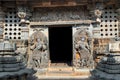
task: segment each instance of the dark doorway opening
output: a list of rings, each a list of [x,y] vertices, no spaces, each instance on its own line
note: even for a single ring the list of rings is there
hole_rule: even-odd
[[[66,62],[64,63],[68,62],[66,63],[70,62],[68,63],[72,62],[72,27],[50,27],[49,30],[49,41],[50,55],[50,59],[52,63],[61,63],[61,62],[63,63]]]

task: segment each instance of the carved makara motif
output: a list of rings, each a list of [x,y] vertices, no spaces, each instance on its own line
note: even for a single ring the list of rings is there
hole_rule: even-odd
[[[32,54],[32,59],[31,57],[32,61],[31,59],[32,63],[32,66],[38,68],[43,68],[48,66],[48,59],[49,61],[48,56],[48,50],[47,45],[48,47],[47,42],[48,44],[47,40],[47,36],[46,38],[45,34],[41,33],[43,32],[37,31],[31,35],[30,40],[30,47]]]
[[[90,33],[84,29],[80,29],[77,31],[76,32],[74,35],[74,50],[75,58],[74,56],[75,60],[75,63],[74,63],[77,68],[90,68],[92,65],[92,51],[91,53],[92,49],[92,39]]]

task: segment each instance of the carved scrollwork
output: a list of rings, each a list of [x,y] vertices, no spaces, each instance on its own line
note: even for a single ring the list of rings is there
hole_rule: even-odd
[[[75,58],[75,66],[78,68],[87,68],[91,67],[92,63],[91,65],[92,59],[91,60],[92,54],[91,53],[92,43],[92,39],[90,33],[84,29],[80,29],[77,31],[76,32],[74,35],[74,46],[75,52],[74,50]]]
[[[30,38],[30,47],[32,54],[32,60],[31,60],[33,64],[31,65],[34,67],[38,68],[42,68],[47,67],[48,63],[48,59],[49,61],[48,56],[48,50],[47,45],[48,47],[47,42],[48,44],[47,40],[47,36],[46,38],[45,34],[41,33],[43,32],[37,31],[33,33]]]

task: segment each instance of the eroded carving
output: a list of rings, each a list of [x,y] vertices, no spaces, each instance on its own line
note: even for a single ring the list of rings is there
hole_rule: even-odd
[[[49,61],[48,56],[48,52],[47,45],[48,47],[47,42],[48,44],[47,39],[47,38],[42,32],[38,31],[36,32],[31,35],[30,42],[30,48],[32,52],[32,57],[33,65],[32,63],[33,67],[40,68],[42,68],[47,67],[48,63],[48,59]]]
[[[19,6],[17,7],[18,9],[18,13],[17,13],[19,18],[21,19],[20,23],[29,23],[29,19],[32,15],[30,9],[28,7],[24,6]]]
[[[4,21],[5,14],[4,11],[3,12],[1,5],[0,8],[0,35],[4,34],[3,33]]]
[[[74,20],[87,19],[87,13],[85,12],[88,12],[84,10],[84,7],[76,7],[66,8],[68,7],[64,8],[62,8],[58,7],[53,9],[51,8],[44,8],[46,9],[42,8],[36,8],[35,12],[33,14],[32,21],[36,22],[36,21],[40,22],[38,21],[58,21],[65,20],[63,21],[70,20]]]
[[[75,56],[76,62],[75,60],[76,65],[75,66],[79,68],[86,68],[91,67],[92,63],[91,65],[91,54],[92,56],[91,52],[92,48],[91,50],[92,44],[92,40],[89,32],[84,29],[79,29],[74,35],[74,44],[75,52]]]
[[[89,18],[98,22],[101,22],[100,18],[103,12],[104,7],[103,3],[99,2],[95,2],[97,3],[93,6],[89,5],[88,8],[90,11],[90,15],[91,17]],[[90,6],[90,7],[89,8],[89,6]]]

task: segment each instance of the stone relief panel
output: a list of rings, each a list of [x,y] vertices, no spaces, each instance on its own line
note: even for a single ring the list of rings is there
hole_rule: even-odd
[[[93,45],[92,41],[93,43],[92,39],[92,35],[90,34],[93,33],[89,31],[90,29],[90,27],[81,26],[79,27],[73,27],[73,45],[74,43],[73,52],[74,50],[73,54],[74,52],[73,59],[73,63],[76,68],[92,68],[93,66],[93,62],[92,49]]]
[[[63,20],[61,21],[72,20],[80,20],[80,19],[84,20],[88,18],[87,13],[87,11],[85,7],[68,7],[64,8],[64,7],[59,8],[61,7],[58,7],[54,8],[37,8],[35,9],[31,20],[35,22],[38,21],[36,22],[41,21],[59,21]]]
[[[30,49],[30,54],[31,52],[30,56],[31,54],[30,60],[31,65],[30,63],[30,65],[35,68],[46,68],[48,65],[49,60],[48,47],[48,38],[45,33],[47,31],[45,30],[49,30],[45,28],[39,28],[39,29],[34,27],[34,29],[32,28],[33,33],[30,35],[30,40],[29,41],[30,47],[29,45]]]

